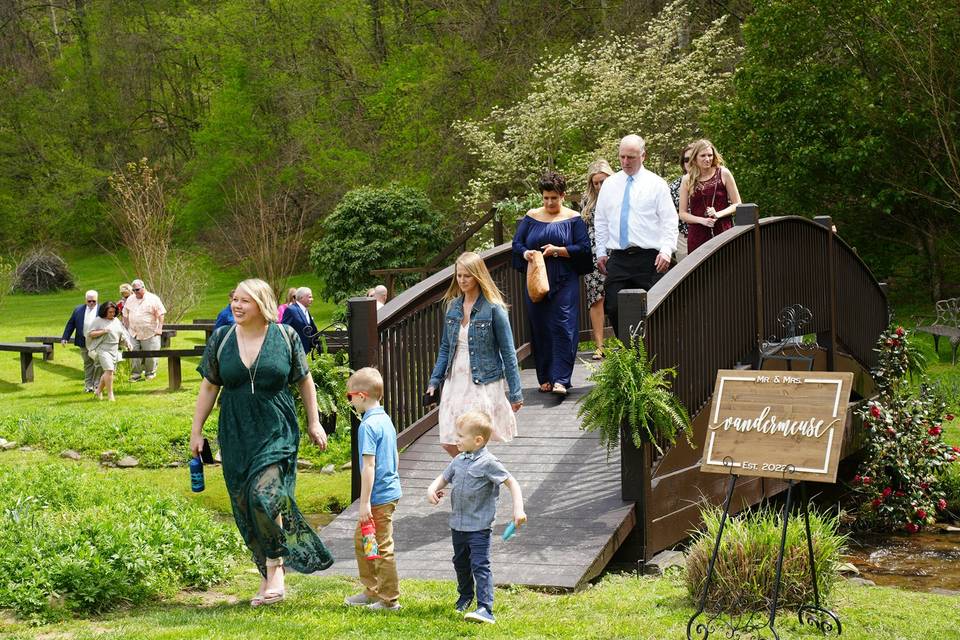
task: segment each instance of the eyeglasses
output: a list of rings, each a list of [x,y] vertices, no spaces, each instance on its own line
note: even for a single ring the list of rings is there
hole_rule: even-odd
[[[346,391],[346,397],[348,401],[352,400],[353,396],[368,397],[368,393],[360,391]]]
[[[86,300],[86,303],[89,304],[93,304],[97,303],[97,300]]]
[[[132,291],[135,292],[141,291],[143,290],[142,286],[141,288],[133,288]]]

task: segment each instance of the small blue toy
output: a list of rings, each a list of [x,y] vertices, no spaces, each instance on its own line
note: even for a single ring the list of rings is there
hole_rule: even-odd
[[[514,522],[510,522],[503,532],[502,537],[503,541],[508,541],[514,534],[516,530],[516,526]]]

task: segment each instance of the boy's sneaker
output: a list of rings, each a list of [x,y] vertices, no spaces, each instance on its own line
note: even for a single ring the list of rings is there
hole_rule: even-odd
[[[480,606],[475,611],[464,614],[464,620],[481,623],[494,624],[495,620],[493,614],[484,607]]]
[[[470,600],[458,600],[455,606],[455,611],[459,613],[463,613],[467,611],[472,603],[472,599]]]
[[[367,606],[368,609],[376,611],[396,611],[402,609],[399,603],[390,604],[386,602],[381,600],[377,600],[376,602]]]
[[[344,599],[344,603],[349,606],[367,606],[380,601],[375,598],[368,597],[365,592],[361,592],[352,596],[349,596]]]

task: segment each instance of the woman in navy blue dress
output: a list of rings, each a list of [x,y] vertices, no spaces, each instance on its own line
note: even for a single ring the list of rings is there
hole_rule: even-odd
[[[543,207],[530,210],[520,222],[513,240],[513,261],[516,268],[524,273],[535,252],[542,252],[546,267],[550,293],[540,302],[534,303],[527,293],[525,300],[531,326],[532,344],[540,391],[565,395],[571,385],[570,380],[577,352],[579,333],[579,275],[592,270],[591,246],[587,228],[579,213],[563,206],[566,181],[562,175],[550,171],[540,179],[539,186],[543,199]]]

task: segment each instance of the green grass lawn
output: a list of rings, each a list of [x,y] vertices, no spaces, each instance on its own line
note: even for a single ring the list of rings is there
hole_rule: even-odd
[[[271,638],[353,638],[367,640],[482,638],[513,640],[517,638],[624,639],[655,640],[684,638],[687,621],[694,608],[679,579],[609,575],[581,593],[557,595],[517,588],[497,589],[495,603],[498,625],[474,625],[462,621],[452,609],[457,595],[450,566],[451,581],[401,580],[401,611],[391,615],[345,608],[343,598],[357,591],[357,581],[348,578],[290,575],[287,602],[253,611],[246,602],[256,589],[260,577],[240,568],[218,591],[181,594],[177,600],[89,619],[72,621],[32,629],[12,621],[0,622],[0,632],[11,638],[124,638],[129,640],[198,638],[232,640]],[[957,597],[881,588],[855,587],[845,583],[837,586],[834,607],[841,619],[844,637],[853,640],[945,640],[956,637]],[[799,627],[795,614],[785,611],[779,613],[776,628],[782,640],[824,637],[815,630]]]

